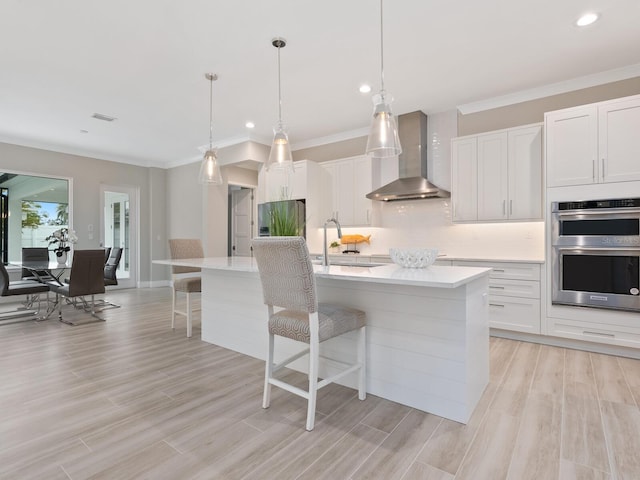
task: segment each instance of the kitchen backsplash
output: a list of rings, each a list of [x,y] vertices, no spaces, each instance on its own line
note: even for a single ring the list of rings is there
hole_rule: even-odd
[[[343,234],[354,234],[371,235],[371,244],[363,243],[358,244],[357,248],[362,255],[388,254],[389,247],[427,247],[438,248],[441,253],[454,257],[465,258],[476,258],[538,260],[544,260],[544,222],[519,222],[476,224],[451,224],[451,199],[431,199],[427,200],[392,202],[374,202],[374,217],[380,227],[359,227],[343,228]],[[322,252],[323,229],[314,229],[306,233],[310,251],[315,252]],[[329,243],[337,239],[337,232],[332,224],[327,230],[327,238]]]

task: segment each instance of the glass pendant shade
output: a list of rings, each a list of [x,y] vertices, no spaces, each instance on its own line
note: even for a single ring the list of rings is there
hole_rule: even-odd
[[[210,83],[210,99],[209,122],[209,148],[205,153],[201,163],[198,179],[198,183],[205,185],[221,185],[223,181],[217,157],[216,151],[213,147],[213,82],[217,80],[218,78],[217,74],[210,73],[206,73],[205,77]]]
[[[277,59],[278,73],[278,122],[274,130],[274,136],[269,156],[264,168],[268,171],[272,169],[282,169],[292,171],[294,170],[291,149],[286,128],[282,120],[282,106],[281,83],[280,50],[286,46],[286,40],[280,37],[277,37],[272,40],[272,45],[277,48],[278,55]]]
[[[223,181],[215,150],[209,149],[205,154],[201,163],[198,180],[200,184],[213,185],[219,185],[223,183]]]
[[[366,153],[371,155],[374,158],[385,158],[399,155],[402,151],[401,145],[399,140],[397,122],[396,118],[391,111],[390,106],[392,99],[385,97],[384,93],[373,96],[374,108],[373,117],[367,142]]]
[[[271,169],[286,169],[293,170],[293,163],[291,150],[287,132],[284,126],[281,124],[274,128],[274,137],[271,148],[269,157],[265,166],[268,172]]]

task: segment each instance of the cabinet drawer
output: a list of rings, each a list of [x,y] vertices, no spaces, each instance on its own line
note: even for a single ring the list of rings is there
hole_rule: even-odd
[[[477,266],[491,268],[493,269],[490,275],[490,278],[500,278],[516,280],[529,280],[540,281],[540,264],[528,263],[518,263],[474,261],[455,261],[453,264],[463,266]]]
[[[612,326],[566,319],[549,318],[548,323],[548,334],[555,336],[593,342],[630,347],[635,348],[640,348],[640,328],[625,327],[616,325]]]
[[[540,297],[540,282],[527,280],[513,280],[498,278],[494,278],[490,277],[489,284],[489,295],[496,295],[514,297],[521,297],[539,299]]]
[[[536,299],[490,295],[489,298],[489,327],[509,330],[540,334],[540,301]]]

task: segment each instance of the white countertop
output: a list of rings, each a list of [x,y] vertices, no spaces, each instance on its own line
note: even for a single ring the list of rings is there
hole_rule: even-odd
[[[518,257],[494,255],[489,256],[485,255],[470,255],[440,254],[437,260],[452,261],[467,261],[490,262],[521,263],[534,263],[541,264],[545,263],[544,258],[524,255]],[[358,258],[367,259],[366,261],[384,261],[391,262],[390,257],[388,253],[370,253],[352,254],[330,253],[329,256],[333,261],[334,258],[336,262],[345,261],[355,262]],[[312,254],[312,258],[323,255],[321,254]]]
[[[393,264],[373,267],[360,267],[333,265],[326,267],[319,265],[314,265],[314,271],[317,277],[376,283],[408,285],[442,288],[456,288],[482,276],[489,274],[490,269],[486,268],[454,266],[432,266],[421,269],[403,268]],[[153,260],[154,264],[175,265],[196,267],[206,270],[224,270],[246,272],[259,272],[254,258],[250,257],[208,257],[204,258],[172,260]]]

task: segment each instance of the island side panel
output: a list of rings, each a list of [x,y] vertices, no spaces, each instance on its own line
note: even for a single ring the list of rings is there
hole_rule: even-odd
[[[268,333],[267,326],[267,307],[263,302],[262,289],[258,273],[218,269],[202,269],[202,307],[201,318],[202,332],[201,337],[203,341],[210,343],[263,360],[266,358]],[[277,362],[305,348],[303,344],[276,336],[275,362]]]
[[[457,421],[466,422],[479,398],[478,391],[484,389],[484,379],[488,379],[488,324],[484,299],[488,286],[488,277],[484,276],[468,285],[455,288],[433,288],[348,281],[318,278],[319,295],[321,299],[352,306],[364,310],[367,314],[368,363],[367,391],[376,395]],[[338,355],[346,360],[353,359],[355,337],[334,339],[332,356]],[[473,334],[467,332],[468,322],[473,323]],[[344,384],[355,386],[354,378]]]
[[[487,276],[470,283],[475,287],[432,288],[325,278],[318,278],[319,300],[334,302],[362,309],[367,313],[367,347],[368,351],[367,392],[460,422],[466,422],[479,397],[480,385],[488,375],[488,327],[482,295],[487,289]],[[202,340],[261,359],[266,357],[266,308],[262,301],[261,287],[257,273],[217,270],[203,270]],[[356,335],[348,334],[323,343],[320,353],[349,362],[354,360]],[[276,361],[299,350],[301,344],[276,337]],[[320,372],[321,376],[336,371],[336,363],[323,360]],[[355,376],[345,377],[341,383],[351,387],[356,385]],[[301,371],[306,371],[306,361],[302,360],[292,366]],[[468,322],[472,323],[472,332],[468,332]]]
[[[485,389],[488,384],[490,375],[489,350],[489,321],[488,288],[489,279],[488,275],[482,278],[473,281],[466,285],[467,291],[466,315],[467,319],[466,326],[466,365],[467,391],[466,395],[467,401],[467,420],[471,416]]]

